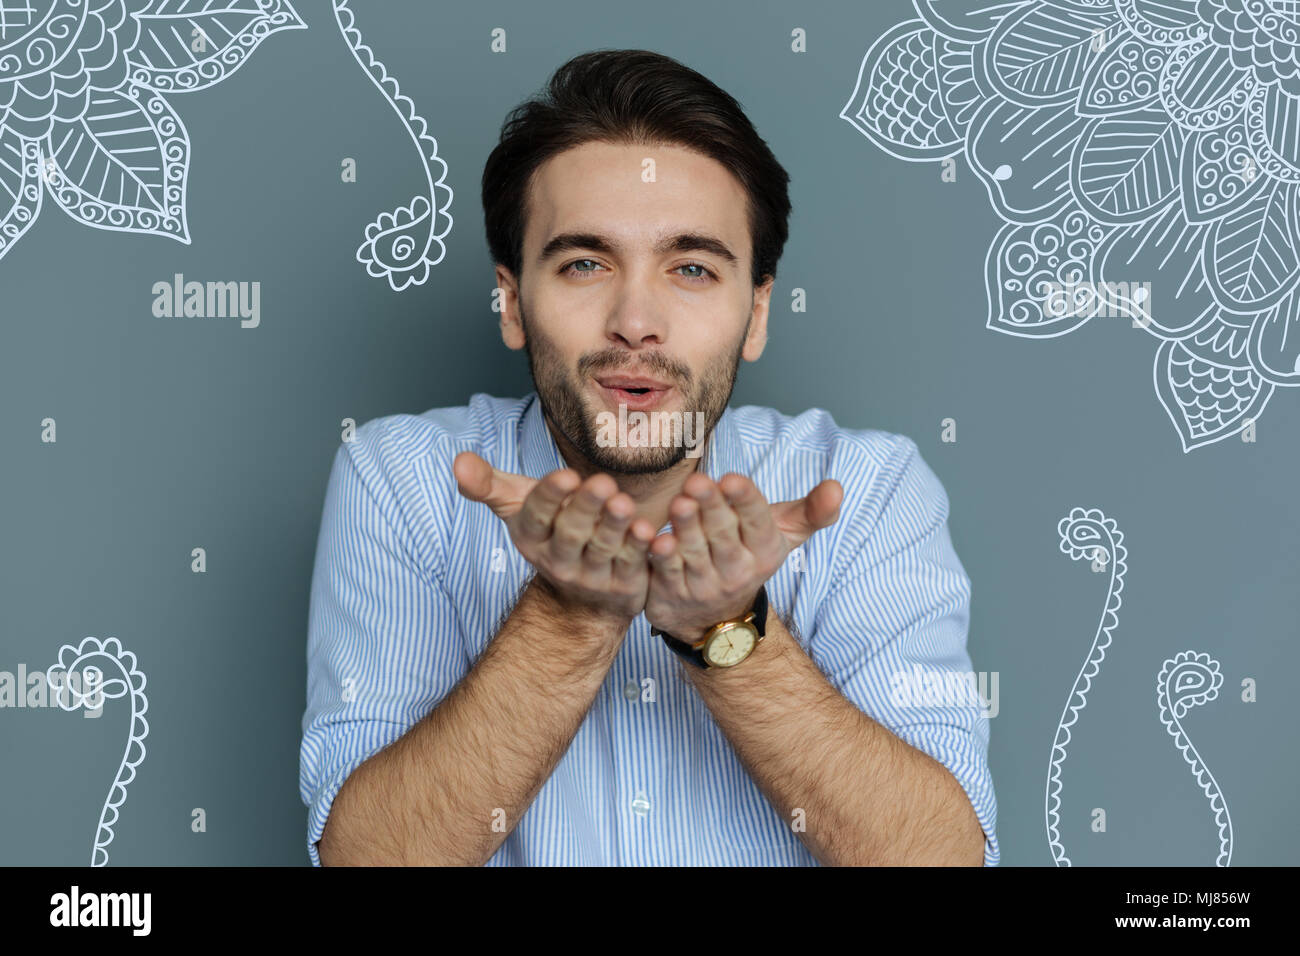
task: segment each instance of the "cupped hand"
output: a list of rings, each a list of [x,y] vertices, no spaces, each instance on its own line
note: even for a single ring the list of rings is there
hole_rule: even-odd
[[[843,496],[842,486],[833,479],[824,480],[801,499],[769,504],[750,478],[731,472],[716,482],[698,471],[686,480],[682,494],[673,499],[669,513],[674,531],[656,537],[650,548],[652,568],[645,610],[651,625],[690,643],[700,639],[712,624],[744,615],[752,607],[760,587],[780,568],[791,551],[817,531],[837,521]]]
[[[474,452],[461,452],[452,463],[460,494],[470,500],[486,503],[505,523],[514,545],[564,603],[631,620],[644,608],[650,580],[647,553],[656,531],[645,518],[637,518],[635,500],[618,489],[615,479],[601,472],[584,480],[570,468],[554,471],[539,480],[497,469]]]

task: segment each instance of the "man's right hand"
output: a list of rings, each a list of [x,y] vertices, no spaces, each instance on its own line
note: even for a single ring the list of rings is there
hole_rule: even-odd
[[[470,500],[486,503],[505,523],[515,546],[564,605],[592,610],[629,621],[644,609],[649,585],[648,549],[657,532],[646,518],[635,517],[636,502],[619,488],[610,474],[598,473],[583,481],[573,469],[556,470],[540,480],[496,469],[474,452],[461,452],[452,463],[460,494]]]

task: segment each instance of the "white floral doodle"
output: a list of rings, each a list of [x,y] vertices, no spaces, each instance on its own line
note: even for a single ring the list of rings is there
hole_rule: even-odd
[[[1180,720],[1190,708],[1206,703],[1216,698],[1223,681],[1219,663],[1208,655],[1187,650],[1164,662],[1156,683],[1157,703],[1161,720],[1188,764],[1192,768],[1198,784],[1205,792],[1214,813],[1220,844],[1216,865],[1229,867],[1232,853],[1232,827],[1225,800],[1214,778],[1183,730]]]
[[[267,35],[282,30],[307,28],[286,0],[227,0],[219,5],[201,0],[0,0],[0,259],[35,223],[46,195],[75,220],[95,228],[164,236],[189,244],[185,193],[190,157],[189,135],[168,99],[173,94],[205,89],[233,74]]]
[[[1115,522],[1096,509],[1086,510],[1076,507],[1058,523],[1061,550],[1075,560],[1088,560],[1095,572],[1109,572],[1109,584],[1102,616],[1083,666],[1075,680],[1057,729],[1050,758],[1045,802],[1047,834],[1054,861],[1059,867],[1072,865],[1060,841],[1059,822],[1060,795],[1062,787],[1060,775],[1072,734],[1071,730],[1085,706],[1087,694],[1104,658],[1118,620],[1127,551],[1122,543],[1123,537]]]
[[[875,42],[862,59],[855,89],[839,115],[891,156],[918,163],[963,158],[986,187],[991,204],[1005,224],[992,240],[986,257],[987,328],[1034,339],[1065,335],[1101,314],[1122,314],[1159,341],[1154,354],[1154,386],[1187,451],[1240,433],[1258,419],[1276,386],[1300,386],[1300,3],[1295,0],[913,0],[919,18],[900,23]],[[1054,288],[1068,286],[1112,290],[1059,312],[1042,307]],[[1155,295],[1132,295],[1130,280],[1159,280]]]
[[[146,677],[137,667],[135,654],[124,650],[116,636],[102,641],[88,636],[78,646],[65,645],[59,650],[58,663],[47,671],[46,680],[56,691],[56,699],[62,709],[71,711],[104,700],[130,696],[131,718],[125,752],[101,812],[91,855],[91,867],[106,866],[108,861],[107,847],[114,837],[113,826],[118,821],[118,808],[125,802],[127,785],[135,778],[135,769],[145,758],[144,738],[148,735],[148,723],[144,715],[149,706],[144,692]],[[67,675],[92,668],[101,674],[106,670],[101,663],[121,676],[107,676],[94,681],[92,685],[70,681]]]
[[[357,249],[356,258],[371,276],[386,278],[392,290],[400,292],[412,285],[421,285],[428,280],[430,266],[440,263],[446,252],[443,240],[452,227],[452,218],[448,211],[453,195],[452,188],[444,183],[448,165],[438,155],[437,140],[427,134],[427,123],[415,113],[413,102],[400,92],[397,82],[361,40],[361,35],[354,27],[354,17],[345,0],[332,0],[336,21],[355,59],[393,108],[420,155],[429,191],[428,197],[418,195],[407,205],[382,214],[365,229],[365,239]],[[440,170],[435,181],[431,162]],[[439,190],[445,196],[439,204]],[[430,256],[436,246],[436,255]]]

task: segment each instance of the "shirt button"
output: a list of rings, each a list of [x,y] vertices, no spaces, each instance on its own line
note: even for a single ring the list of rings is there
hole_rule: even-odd
[[[644,791],[638,791],[631,805],[632,810],[639,815],[643,817],[650,811],[651,805],[649,800]]]
[[[628,701],[635,700],[640,694],[640,686],[636,681],[630,680],[625,683],[623,690],[623,695]]]

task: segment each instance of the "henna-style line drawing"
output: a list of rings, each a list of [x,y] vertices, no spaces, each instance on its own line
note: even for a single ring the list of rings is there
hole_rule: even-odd
[[[365,228],[365,238],[356,251],[356,258],[371,276],[386,278],[393,291],[400,292],[412,285],[421,285],[429,279],[430,267],[442,261],[446,251],[443,239],[451,229],[453,221],[448,211],[454,192],[444,181],[448,165],[438,154],[437,139],[427,134],[427,123],[415,113],[413,102],[400,92],[398,84],[363,42],[360,32],[354,27],[354,16],[346,0],[332,0],[337,25],[355,59],[395,112],[417,149],[428,186],[428,196],[415,196],[409,204],[381,214]],[[434,179],[431,163],[439,168],[438,179]],[[439,190],[446,195],[442,202],[438,203]],[[430,251],[436,246],[436,256],[430,257]]]
[[[60,650],[57,664],[46,672],[46,680],[56,691],[56,699],[62,709],[72,711],[88,705],[92,699],[105,700],[129,696],[131,703],[131,719],[125,751],[100,815],[91,856],[91,867],[105,866],[108,861],[107,847],[114,837],[113,826],[118,821],[118,809],[126,799],[126,787],[135,777],[135,769],[145,758],[144,740],[148,732],[148,723],[144,715],[149,706],[144,690],[146,681],[145,674],[138,669],[135,654],[124,650],[116,636],[102,641],[88,635],[78,646],[64,645]],[[69,685],[68,674],[92,668],[102,674],[106,670],[95,662],[100,659],[119,675],[95,680],[93,688],[83,682],[80,691]]]
[[[1076,677],[1056,732],[1050,757],[1045,803],[1048,840],[1056,865],[1072,866],[1060,841],[1059,822],[1061,784],[1060,773],[1072,735],[1071,730],[1086,702],[1087,694],[1104,658],[1118,620],[1127,552],[1122,543],[1123,537],[1115,522],[1096,509],[1086,510],[1076,507],[1058,523],[1061,550],[1075,560],[1090,560],[1096,570],[1109,569],[1110,577],[1104,609],[1084,664]]]
[[[1184,731],[1180,721],[1189,709],[1215,699],[1223,682],[1223,678],[1219,663],[1208,655],[1187,650],[1164,662],[1156,681],[1157,703],[1161,721],[1174,740],[1184,759],[1191,766],[1198,784],[1205,793],[1214,812],[1220,843],[1216,866],[1230,866],[1232,847],[1232,827],[1226,803],[1217,783]]]
[[[203,0],[0,0],[0,259],[33,226],[47,196],[75,220],[95,228],[158,235],[190,244],[186,213],[186,188],[191,150],[189,135],[169,100],[173,94],[205,89],[233,75],[265,37],[277,31],[307,28],[287,0],[224,0],[219,6]]]
[[[965,162],[985,186],[992,208],[1004,224],[988,246],[985,267],[988,330],[1036,340],[1066,335],[1098,316],[1125,316],[1154,339],[1154,389],[1177,431],[1184,452],[1242,433],[1256,422],[1276,387],[1300,384],[1300,2],[1291,0],[913,0],[919,18],[900,23],[881,36],[864,54],[852,94],[838,115],[890,156],[910,162]]]

